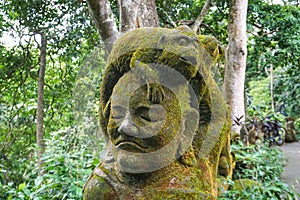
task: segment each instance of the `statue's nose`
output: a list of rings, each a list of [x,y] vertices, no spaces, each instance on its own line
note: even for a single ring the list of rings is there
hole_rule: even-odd
[[[131,118],[129,114],[128,114],[121,123],[118,129],[118,132],[127,134],[133,136],[137,136],[138,132],[138,129]]]

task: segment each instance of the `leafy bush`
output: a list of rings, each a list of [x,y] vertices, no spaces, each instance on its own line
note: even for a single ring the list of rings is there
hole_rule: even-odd
[[[243,188],[243,190],[237,190],[239,189],[224,191],[222,195],[219,199],[221,200],[232,199],[276,199],[280,200],[283,199],[297,199],[296,193],[292,189],[288,184],[284,183],[280,180],[280,175],[283,171],[283,155],[281,151],[278,147],[273,147],[271,148],[266,145],[264,145],[259,148],[252,146],[245,146],[241,143],[236,144],[232,144],[232,150],[235,156],[236,162],[236,168],[234,172],[233,180],[245,179],[249,179],[258,183],[256,186]],[[232,189],[235,183],[231,180],[228,181]]]
[[[82,188],[92,169],[99,163],[99,159],[93,159],[97,156],[95,156],[91,147],[90,137],[78,134],[72,129],[67,129],[67,130],[51,133],[52,137],[46,140],[46,144],[47,148],[43,156],[44,164],[42,169],[44,173],[43,176],[38,176],[36,155],[29,163],[24,171],[23,177],[26,182],[16,185],[13,183],[4,184],[0,183],[0,199],[32,199],[36,200],[45,199],[82,199]],[[19,160],[15,162],[23,162]]]

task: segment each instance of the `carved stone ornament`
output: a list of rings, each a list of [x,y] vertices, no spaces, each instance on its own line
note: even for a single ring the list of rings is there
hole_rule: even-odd
[[[118,199],[150,199],[216,199],[220,188],[216,177],[229,177],[232,172],[232,160],[230,154],[230,130],[231,126],[226,106],[221,93],[212,77],[210,70],[222,56],[222,51],[215,38],[208,36],[196,35],[188,26],[181,26],[176,29],[152,28],[135,29],[120,36],[115,43],[107,61],[107,67],[101,84],[101,99],[100,122],[106,142],[106,156],[94,170],[84,186],[84,199],[89,200],[105,199],[109,200]]]

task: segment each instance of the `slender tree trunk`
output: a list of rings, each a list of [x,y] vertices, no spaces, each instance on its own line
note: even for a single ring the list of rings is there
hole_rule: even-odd
[[[271,101],[271,105],[272,111],[274,114],[275,110],[275,106],[274,95],[274,82],[273,78],[274,80],[273,69],[273,64],[271,64],[270,69],[270,85]]]
[[[197,18],[195,22],[192,27],[193,30],[197,33],[197,32],[205,17],[207,12],[208,12],[209,8],[210,8],[211,0],[206,0],[205,4],[202,9],[201,12]]]
[[[42,163],[43,165],[42,159],[41,159],[44,152],[45,147],[44,142],[44,130],[43,126],[44,118],[44,81],[46,62],[46,52],[47,42],[45,37],[42,33],[40,34],[41,38],[40,57],[40,65],[38,79],[38,91],[37,108],[37,112],[36,133],[36,139],[38,147],[38,174],[42,176]]]
[[[230,6],[228,28],[228,35],[229,41],[226,53],[226,66],[225,71],[224,90],[225,98],[227,103],[231,109],[231,116],[233,119],[242,117],[241,121],[245,120],[244,90],[245,75],[246,63],[247,52],[247,48],[246,25],[247,9],[248,5],[248,0],[230,0]],[[239,132],[241,127],[233,124],[232,129],[233,132]]]

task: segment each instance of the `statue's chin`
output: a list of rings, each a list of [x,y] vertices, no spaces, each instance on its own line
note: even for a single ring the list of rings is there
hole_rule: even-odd
[[[120,171],[128,173],[133,173],[137,174],[143,173],[147,173],[159,170],[167,166],[173,162],[175,161],[175,160],[174,156],[161,155],[153,153],[135,153],[123,151],[119,151],[115,153],[116,162],[117,166]]]

